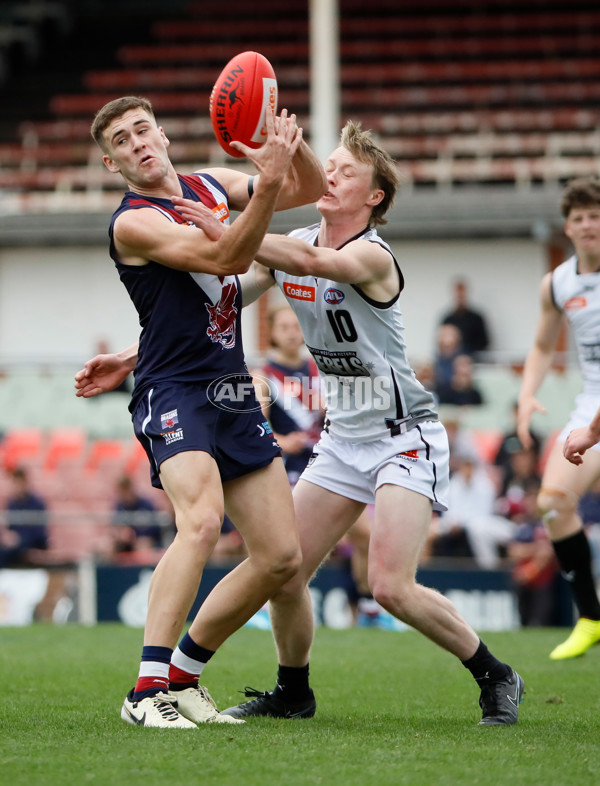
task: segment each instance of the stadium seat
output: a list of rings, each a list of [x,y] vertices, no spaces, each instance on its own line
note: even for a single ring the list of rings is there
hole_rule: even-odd
[[[119,439],[95,439],[90,443],[85,461],[84,468],[86,472],[92,474],[102,469],[107,466],[111,467],[116,465],[119,470],[123,464],[125,456],[125,443]]]
[[[137,438],[132,438],[129,445],[126,459],[124,465],[124,473],[131,476],[137,475],[139,471],[147,471],[149,474],[149,464],[146,452]]]
[[[50,551],[55,559],[66,562],[76,562],[86,557],[105,554],[109,552],[111,539],[109,522],[104,514],[90,514],[66,504],[59,509],[51,511],[48,523]]]
[[[44,459],[44,469],[47,471],[54,471],[64,464],[73,464],[82,465],[84,460],[87,437],[86,433],[81,427],[57,427],[52,430],[49,436],[48,445]]]
[[[12,429],[6,434],[0,446],[0,459],[5,470],[11,471],[23,463],[42,462],[44,443],[44,435],[41,429],[34,428]]]
[[[471,429],[470,433],[472,437],[479,456],[480,460],[488,464],[493,462],[503,438],[503,434],[499,429],[491,428],[486,429],[480,428],[475,429]]]

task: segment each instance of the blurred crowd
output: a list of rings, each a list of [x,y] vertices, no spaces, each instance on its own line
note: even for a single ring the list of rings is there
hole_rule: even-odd
[[[453,282],[453,303],[439,321],[432,360],[415,370],[422,384],[434,394],[450,443],[450,491],[448,512],[434,517],[421,564],[426,565],[447,564],[454,568],[475,567],[485,570],[510,569],[523,626],[551,625],[554,621],[556,588],[560,575],[555,556],[535,504],[547,446],[541,436],[532,432],[532,446],[525,450],[516,434],[516,401],[509,428],[502,434],[492,425],[484,442],[481,433],[463,426],[463,412],[485,402],[473,378],[473,365],[491,345],[485,317],[469,303],[467,282],[463,279]],[[108,536],[94,557],[116,564],[156,564],[176,533],[174,523],[137,489],[132,477],[120,476],[109,490],[114,506]],[[11,487],[0,528],[0,567],[52,565],[46,502],[32,485],[25,468],[11,470]],[[280,384],[296,375],[299,385],[319,386],[315,366],[307,356],[296,318],[287,306],[276,306],[270,313],[271,348],[260,372],[263,383]],[[313,410],[303,414],[298,406],[289,409],[267,404],[264,410],[282,447],[290,481],[293,486],[307,462],[323,421],[318,398],[312,395]],[[378,614],[369,595],[364,568],[368,546],[369,509],[330,558],[347,561],[356,587],[356,602],[367,618]],[[245,557],[245,545],[233,522],[227,516],[212,560],[217,563],[235,562]],[[580,511],[593,547],[600,539],[600,483],[581,499]],[[269,401],[262,389],[261,399]]]

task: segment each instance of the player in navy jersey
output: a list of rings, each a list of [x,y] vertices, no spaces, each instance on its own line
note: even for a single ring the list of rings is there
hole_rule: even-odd
[[[130,407],[135,432],[150,458],[153,484],[166,490],[175,510],[177,535],[155,570],[150,587],[142,657],[137,683],[124,702],[120,716],[129,723],[154,727],[193,728],[200,722],[223,722],[206,690],[197,684],[204,666],[224,640],[247,621],[298,567],[300,555],[291,497],[279,449],[258,406],[244,358],[240,330],[241,293],[237,275],[248,269],[275,211],[314,201],[326,187],[321,165],[305,145],[294,117],[283,110],[277,118],[267,109],[267,142],[257,151],[236,143],[260,173],[251,181],[247,174],[222,168],[183,176],[177,174],[168,156],[169,140],[156,122],[150,103],[145,98],[125,97],[105,105],[95,116],[91,133],[102,150],[105,167],[124,178],[128,189],[110,224],[110,254],[138,312],[141,329],[139,347],[121,357],[135,369],[135,384]],[[189,630],[175,649],[196,595],[204,567],[218,539],[225,508],[234,519],[245,540],[249,556],[212,590]],[[216,243],[174,209],[175,196],[203,203],[219,221],[227,220],[230,208],[243,211]],[[95,364],[93,359],[78,378],[78,395],[90,395]]]
[[[482,726],[515,724],[524,689],[522,678],[509,666],[495,658],[446,597],[416,582],[417,565],[429,530],[432,511],[446,509],[449,454],[446,432],[438,420],[432,396],[420,385],[408,363],[399,300],[405,282],[390,248],[376,233],[394,197],[399,178],[393,160],[356,124],[349,122],[342,132],[341,143],[325,163],[329,191],[316,203],[322,217],[320,224],[292,232],[290,238],[267,234],[256,257],[259,263],[244,278],[244,303],[277,282],[299,318],[306,344],[321,372],[326,404],[325,427],[309,465],[294,488],[294,505],[300,533],[303,562],[297,574],[270,598],[272,624],[279,655],[278,683],[272,692],[246,691],[251,700],[221,713],[239,719],[259,715],[287,718],[312,717],[317,705],[309,683],[309,658],[313,635],[313,618],[308,583],[319,564],[367,506],[375,502],[369,554],[369,581],[374,598],[390,613],[456,656],[471,673],[481,689]],[[209,211],[184,199],[174,200],[183,215],[216,237],[221,233]]]
[[[525,449],[532,445],[529,427],[532,414],[546,411],[535,396],[551,366],[560,332],[566,321],[572,329],[584,384],[568,423],[556,439],[545,466],[538,498],[538,504],[563,574],[569,583],[579,615],[576,625],[567,639],[552,650],[550,657],[553,661],[580,657],[600,639],[600,602],[596,588],[590,547],[578,509],[579,499],[600,476],[600,444],[589,445],[580,467],[566,462],[564,452],[569,433],[588,424],[596,412],[600,393],[600,180],[594,176],[570,180],[564,191],[561,204],[566,234],[573,244],[575,254],[543,277],[540,288],[540,312],[533,346],[526,359],[518,404],[517,433]]]

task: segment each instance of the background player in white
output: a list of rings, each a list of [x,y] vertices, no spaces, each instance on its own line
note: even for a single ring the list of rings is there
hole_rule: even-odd
[[[131,410],[136,434],[148,452],[155,485],[162,485],[174,506],[178,534],[155,569],[150,587],[142,657],[137,683],[124,702],[120,716],[128,722],[148,726],[193,729],[198,722],[222,721],[205,690],[198,686],[199,675],[220,644],[255,613],[281,583],[295,573],[300,557],[290,490],[276,443],[261,426],[253,407],[228,417],[213,407],[207,392],[211,382],[226,372],[249,379],[239,335],[239,289],[236,275],[248,269],[276,208],[287,208],[314,200],[326,188],[322,168],[303,141],[294,117],[283,110],[278,119],[267,109],[267,141],[257,152],[238,144],[259,171],[250,200],[249,175],[222,168],[180,177],[168,157],[169,140],[156,122],[150,103],[144,98],[126,97],[105,104],[93,120],[92,135],[102,150],[105,167],[124,178],[128,189],[110,224],[111,255],[137,309],[142,329],[139,354],[124,353],[124,365],[137,365]],[[213,589],[179,646],[174,650],[198,591],[203,568],[219,536],[225,507],[232,516],[245,540],[249,557]],[[229,231],[214,243],[174,211],[171,196],[184,194],[205,201],[211,214],[228,215],[228,205],[243,211]],[[82,373],[79,393],[87,396],[90,364]]]
[[[592,446],[583,459],[581,468],[564,461],[563,447],[569,432],[588,423],[596,411],[600,397],[600,181],[596,178],[579,178],[567,183],[560,206],[565,220],[564,232],[574,245],[575,254],[542,279],[540,293],[541,307],[534,344],[526,359],[518,408],[518,435],[525,448],[531,445],[529,426],[533,413],[546,411],[535,396],[551,366],[557,341],[565,320],[569,323],[576,343],[584,384],[568,423],[558,437],[544,469],[538,504],[563,573],[570,585],[580,617],[569,637],[551,652],[550,658],[557,660],[580,656],[600,638],[600,607],[593,574],[590,547],[577,510],[580,497],[600,475],[600,445]]]
[[[277,684],[273,692],[246,691],[251,700],[222,712],[238,719],[260,714],[278,717],[311,717],[317,706],[308,681],[308,664],[313,635],[313,619],[308,583],[326,555],[352,525],[367,504],[375,502],[369,554],[369,581],[374,598],[392,615],[415,628],[461,660],[479,683],[483,725],[515,724],[523,691],[523,679],[510,667],[495,658],[446,597],[416,582],[417,564],[429,530],[432,509],[445,510],[448,479],[448,440],[433,408],[433,398],[417,380],[408,363],[398,299],[404,283],[398,264],[373,227],[383,223],[399,182],[394,161],[358,126],[350,121],[342,132],[341,143],[324,165],[330,188],[317,204],[322,217],[320,224],[292,232],[290,237],[267,234],[256,257],[264,267],[255,266],[255,295],[273,282],[269,269],[299,317],[306,343],[322,373],[326,402],[325,428],[312,460],[293,491],[304,563],[295,577],[271,597],[270,609],[279,658]],[[211,214],[186,200],[175,200],[184,217],[205,226]]]

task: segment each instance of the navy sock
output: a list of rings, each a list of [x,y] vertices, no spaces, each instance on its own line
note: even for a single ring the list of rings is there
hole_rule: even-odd
[[[201,674],[205,666],[215,653],[215,651],[209,650],[195,643],[187,632],[172,655],[169,673],[170,689],[175,691],[197,686]]]
[[[510,666],[501,662],[492,655],[485,644],[480,640],[478,648],[475,654],[469,659],[462,661],[463,665],[470,671],[477,682],[481,685],[491,682],[495,682],[504,679],[509,676],[511,670]]]
[[[563,576],[569,584],[580,616],[593,620],[600,620],[600,603],[597,595],[592,568],[591,552],[588,539],[583,529],[575,534],[564,539],[553,542],[553,547],[561,568]]]
[[[279,664],[276,690],[280,690],[290,699],[304,698],[310,693],[309,678],[309,665],[301,667],[286,667]]]
[[[168,674],[172,651],[169,647],[144,645],[142,652],[140,669],[133,695],[133,700],[138,701],[161,692],[168,692]]]

